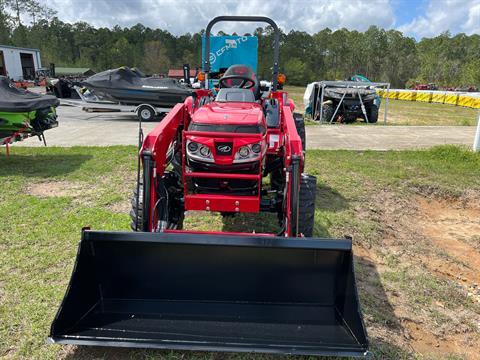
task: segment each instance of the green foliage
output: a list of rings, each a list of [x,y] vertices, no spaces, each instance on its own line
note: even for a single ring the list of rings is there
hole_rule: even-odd
[[[9,25],[10,17],[6,11],[5,3],[4,0],[0,0],[0,43],[3,44],[9,44],[10,42],[10,27]]]
[[[167,49],[161,42],[157,40],[146,42],[144,48],[144,53],[143,66],[144,70],[150,73],[163,73],[167,72],[170,65],[170,60],[167,54]],[[188,58],[191,60],[193,60],[187,50],[185,50],[183,59]],[[188,60],[185,61],[188,62]]]
[[[420,63],[420,70],[418,76],[421,81],[430,82],[435,82],[442,85],[480,85],[480,64],[479,60],[480,54],[480,35],[476,34],[469,36],[462,33],[452,37],[448,31],[434,38],[428,39],[424,38],[417,46]]]
[[[307,64],[298,58],[292,58],[285,63],[284,70],[287,75],[292,79],[291,83],[300,85],[306,83],[308,79],[307,73],[308,69],[307,68]]]
[[[447,32],[433,38],[425,38],[418,42],[396,30],[387,30],[372,26],[366,32],[350,31],[344,28],[333,31],[327,28],[312,35],[305,32],[292,30],[288,33],[281,32],[280,68],[287,76],[287,84],[304,85],[308,82],[325,79],[331,80],[347,78],[354,74],[362,74],[374,81],[388,81],[395,87],[403,87],[416,81],[444,86],[480,86],[480,34],[469,35],[461,34],[453,36]],[[41,6],[34,0],[0,0],[0,43],[40,48],[44,65],[52,62],[60,66],[74,66],[89,67],[99,71],[123,65],[142,68],[148,73],[166,73],[169,68],[181,68],[182,64],[189,63],[192,68],[201,67],[201,37],[204,32],[175,36],[164,30],[147,28],[140,23],[127,29],[116,26],[112,28],[95,28],[84,22],[72,24],[64,23],[54,16],[52,10]],[[258,28],[252,33],[259,38],[259,58],[258,73],[261,79],[270,79],[273,54],[273,28]],[[21,24],[19,14],[32,20],[30,25]],[[220,30],[218,34],[226,34]]]

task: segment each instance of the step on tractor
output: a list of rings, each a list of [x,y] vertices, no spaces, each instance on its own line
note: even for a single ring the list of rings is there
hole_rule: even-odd
[[[65,344],[212,351],[252,352],[364,357],[368,355],[368,341],[355,285],[351,239],[313,239],[315,206],[316,178],[304,173],[303,120],[293,117],[294,104],[286,92],[278,90],[279,61],[279,30],[274,21],[266,17],[222,16],[211,20],[206,29],[206,53],[209,54],[209,37],[213,25],[222,21],[266,22],[275,30],[272,86],[266,93],[261,91],[256,74],[248,67],[241,64],[232,65],[219,80],[219,89],[215,97],[208,87],[209,57],[204,62],[205,88],[194,90],[193,95],[174,107],[155,129],[145,137],[139,153],[141,165],[132,203],[132,232],[95,231],[84,229],[71,279],[64,298],[52,324],[49,339],[52,343]],[[276,233],[255,233],[252,228],[239,232],[208,232],[183,229],[184,215],[193,211],[218,212],[226,216],[244,213],[270,212],[278,215],[280,230]]]

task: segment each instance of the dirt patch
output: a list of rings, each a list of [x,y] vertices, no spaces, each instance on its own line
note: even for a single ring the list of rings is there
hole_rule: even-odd
[[[455,354],[467,359],[479,359],[476,346],[478,346],[478,336],[470,334],[452,334],[447,337],[440,337],[425,330],[425,327],[421,323],[407,319],[403,319],[402,324],[405,328],[405,332],[408,333],[409,343],[415,351],[425,355],[429,355],[436,359],[441,358],[443,359],[446,354]]]
[[[92,185],[87,183],[59,180],[57,181],[46,181],[34,183],[30,183],[27,187],[25,191],[28,195],[32,195],[39,198],[43,199],[55,197],[64,197],[71,198],[74,205],[79,205],[88,207],[93,206],[95,202],[99,197],[99,188],[102,184]]]
[[[400,329],[394,330],[391,325],[386,326],[377,321],[368,327],[374,329],[373,334],[387,331],[389,342],[400,344],[416,353],[436,357],[444,357],[448,354],[461,355],[468,359],[480,359],[477,349],[480,348],[480,308],[474,304],[480,294],[479,288],[480,278],[480,254],[474,243],[479,240],[474,236],[480,233],[480,209],[477,202],[466,198],[443,200],[435,199],[434,195],[410,197],[384,190],[378,192],[361,205],[359,216],[374,222],[380,230],[372,247],[368,246],[355,250],[355,254],[375,264],[382,281],[386,296],[395,316],[400,324]],[[369,295],[374,298],[379,295],[369,289]]]
[[[107,209],[112,212],[117,213],[124,214],[128,214],[132,207],[131,202],[126,200],[124,201],[116,202],[107,206]]]
[[[480,303],[480,253],[475,245],[480,234],[480,209],[464,207],[464,202],[426,199],[421,197],[417,199],[421,212],[421,216],[418,226],[428,238],[431,244],[451,259],[430,259],[425,263],[434,271],[453,280],[458,281],[468,290],[470,296]]]
[[[29,184],[26,190],[26,193],[40,198],[59,197],[77,197],[85,193],[86,189],[86,185],[79,182],[61,181],[48,181],[46,182],[42,182]]]

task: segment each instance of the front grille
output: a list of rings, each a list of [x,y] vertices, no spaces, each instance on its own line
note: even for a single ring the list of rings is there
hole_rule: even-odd
[[[261,162],[257,161],[248,163],[244,163],[227,165],[218,165],[213,163],[209,163],[197,161],[190,158],[188,160],[188,165],[192,172],[207,172],[224,173],[253,174],[257,174],[260,172],[259,167]]]
[[[258,180],[229,179],[216,179],[194,178],[190,178],[187,182],[189,193],[198,194],[218,194],[242,196],[254,196],[258,195]]]
[[[226,124],[208,124],[190,123],[188,130],[191,131],[214,132],[242,133],[253,134],[264,134],[266,129],[262,126],[257,124],[251,125]]]

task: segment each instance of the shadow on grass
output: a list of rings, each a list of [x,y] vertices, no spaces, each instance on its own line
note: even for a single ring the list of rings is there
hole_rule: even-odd
[[[14,175],[19,175],[28,177],[47,178],[69,174],[77,169],[85,162],[91,159],[92,155],[65,155],[31,155],[31,156],[11,154],[9,157],[4,156],[0,156],[0,177]]]
[[[393,308],[389,301],[377,270],[375,263],[364,257],[354,255],[355,269],[355,273],[362,309],[369,321],[387,327],[392,330],[401,330],[401,325],[396,316]]]
[[[338,212],[349,208],[349,204],[347,199],[340,193],[335,189],[325,184],[319,183],[321,184],[317,184],[316,201],[316,209],[329,212]]]
[[[244,213],[240,213],[233,216],[228,216],[223,218],[223,224],[222,231],[229,232],[250,232],[254,231],[257,233],[271,233],[275,234],[279,233],[281,229],[279,225],[277,215],[274,213],[258,213],[252,214]]]
[[[259,213],[255,214],[241,213],[233,216],[228,216],[223,219],[223,231],[234,232],[239,232],[254,231],[257,233],[271,233],[278,234],[281,230],[276,213]],[[348,200],[340,193],[336,190],[325,184],[318,184],[316,194],[316,210],[331,212],[338,212],[349,208]],[[315,232],[314,236],[330,237],[328,229],[317,222],[315,228]]]
[[[395,334],[399,337],[402,337],[404,332],[402,325],[396,316],[392,305],[389,301],[376,266],[375,263],[365,257],[354,255],[355,271],[355,275],[359,300],[364,319],[370,328],[382,329],[380,337],[376,337],[375,331],[370,331],[370,352],[373,354],[372,359],[399,359],[412,359],[412,354],[406,349],[404,349],[395,344],[394,339],[389,340],[384,333]]]

